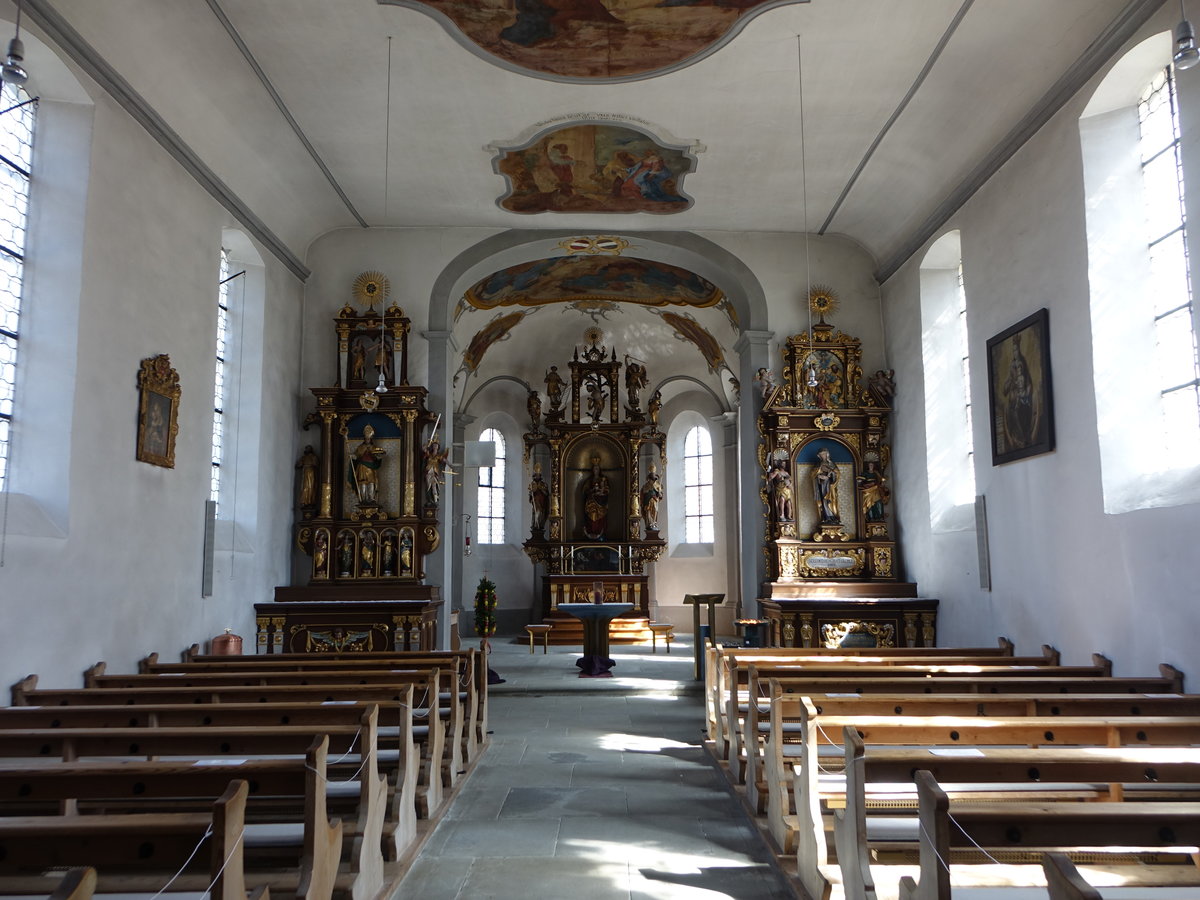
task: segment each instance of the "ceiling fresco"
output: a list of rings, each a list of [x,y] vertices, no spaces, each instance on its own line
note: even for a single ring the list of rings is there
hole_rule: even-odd
[[[548,212],[625,213],[637,212],[676,213],[688,209],[693,201],[682,192],[683,177],[693,169],[694,158],[681,149],[664,146],[646,134],[628,127],[594,124],[573,124],[545,134],[528,146],[508,149],[495,160],[495,169],[508,180],[508,192],[497,201],[502,209],[525,214]]]
[[[646,306],[686,306],[702,308],[717,306],[725,297],[711,282],[683,268],[633,257],[591,256],[566,256],[530,261],[500,270],[478,282],[464,293],[465,306],[486,310],[507,306],[540,306],[557,303],[572,303],[583,300],[625,302]],[[467,308],[461,304],[455,317]]]
[[[493,61],[557,79],[633,80],[682,65],[710,52],[743,23],[765,9],[807,0],[636,0],[515,0],[511,3],[482,0],[378,0],[383,4],[403,6],[427,12],[449,29],[456,30]]]

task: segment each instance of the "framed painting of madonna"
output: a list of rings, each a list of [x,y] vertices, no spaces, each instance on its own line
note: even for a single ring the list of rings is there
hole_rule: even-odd
[[[1053,399],[1049,347],[1048,311],[1043,308],[987,340],[988,379],[993,466],[1052,451],[1055,446]]]
[[[140,461],[172,469],[175,464],[175,443],[178,431],[177,417],[179,400],[181,391],[177,371],[171,367],[168,354],[161,354],[141,361],[137,380],[140,393],[136,457]]]

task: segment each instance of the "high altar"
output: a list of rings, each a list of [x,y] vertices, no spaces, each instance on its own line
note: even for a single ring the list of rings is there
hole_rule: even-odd
[[[761,494],[767,521],[765,551],[769,578],[758,604],[769,624],[769,643],[774,646],[933,646],[935,637],[937,599],[918,599],[915,584],[902,581],[888,517],[890,448],[886,440],[894,384],[890,372],[880,371],[864,382],[861,364],[861,341],[824,322],[824,314],[837,307],[830,290],[816,287],[810,297],[811,311],[821,318],[810,330],[787,338],[781,386],[768,371],[760,370],[758,379],[762,393],[760,464],[765,474]]]
[[[523,547],[532,561],[543,568],[543,620],[555,624],[551,639],[561,643],[579,643],[580,621],[557,610],[560,603],[592,602],[595,589],[606,603],[629,603],[633,608],[613,622],[612,641],[641,639],[651,612],[649,570],[666,545],[659,533],[658,509],[663,495],[662,479],[666,464],[664,433],[657,427],[662,398],[657,392],[642,403],[647,380],[645,365],[627,356],[619,362],[616,349],[604,347],[601,329],[588,328],[582,349],[577,346],[563,376],[557,364],[548,367],[545,378],[547,404],[544,415],[540,392],[530,391],[528,403],[531,430],[524,435],[525,460],[533,465],[528,497],[532,507],[532,530]]]
[[[425,557],[440,545],[438,510],[447,452],[439,445],[437,423],[426,408],[426,388],[408,384],[408,338],[411,323],[398,305],[387,306],[388,280],[378,273],[364,273],[354,282],[353,297],[366,308],[361,313],[348,303],[334,315],[332,335],[337,347],[337,369],[332,386],[311,388],[317,408],[305,418],[304,429],[317,428],[319,440],[306,448],[299,461],[297,545],[310,558],[307,584],[276,588],[275,603],[256,603],[258,653],[438,649],[437,618],[442,601],[438,587],[423,584]]]

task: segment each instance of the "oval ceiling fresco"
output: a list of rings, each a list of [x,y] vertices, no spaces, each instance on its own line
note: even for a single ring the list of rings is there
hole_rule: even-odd
[[[495,62],[556,80],[635,80],[689,63],[716,49],[753,16],[769,8],[807,0],[589,0],[515,0],[511,3],[479,0],[377,0],[381,4],[402,6],[430,13],[457,37],[463,37]]]
[[[472,308],[487,310],[505,306],[538,306],[554,303],[569,303],[583,299],[630,302],[647,306],[679,305],[702,308],[716,306],[725,296],[714,284],[686,269],[658,262],[631,257],[589,256],[556,257],[531,261],[500,270],[479,281],[465,292],[464,299]]]

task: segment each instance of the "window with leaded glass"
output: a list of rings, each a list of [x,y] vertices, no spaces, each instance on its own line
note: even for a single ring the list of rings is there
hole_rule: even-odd
[[[684,543],[712,543],[714,538],[713,495],[713,460],[710,435],[703,426],[695,426],[687,432],[684,443],[683,466],[684,496]]]
[[[1139,146],[1144,189],[1156,352],[1152,377],[1161,396],[1166,458],[1180,465],[1193,465],[1198,458],[1197,443],[1200,439],[1200,370],[1187,245],[1187,226],[1178,105],[1172,68],[1168,65],[1147,86],[1138,102]]]
[[[6,484],[9,472],[9,452],[16,388],[20,314],[23,289],[26,232],[32,165],[32,149],[36,104],[19,86],[3,83],[0,93],[0,224],[0,488]]]
[[[493,442],[495,449],[494,465],[487,467],[480,467],[478,471],[477,520],[479,543],[484,544],[502,544],[506,540],[504,531],[506,462],[504,438],[497,429],[489,428],[480,435],[480,442]]]
[[[223,248],[220,253],[217,304],[218,309],[217,319],[215,361],[214,404],[211,451],[210,499],[219,504],[226,417],[225,412],[227,369],[227,354],[230,322],[230,283],[241,274],[230,275],[230,262],[229,251]]]

